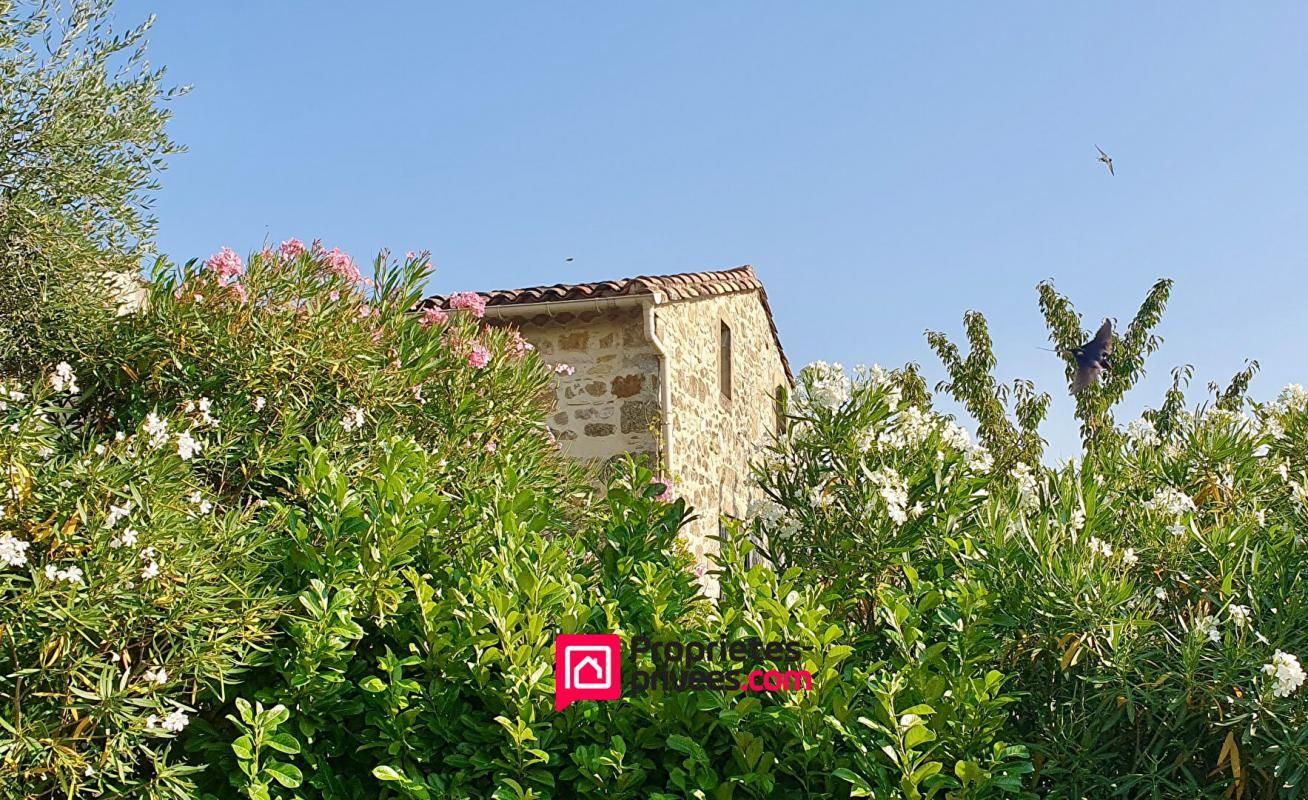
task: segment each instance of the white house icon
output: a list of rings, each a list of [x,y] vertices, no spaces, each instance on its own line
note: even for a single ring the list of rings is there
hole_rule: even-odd
[[[576,645],[565,648],[565,678],[566,688],[575,690],[590,689],[607,689],[611,687],[611,649],[605,646],[583,645]]]

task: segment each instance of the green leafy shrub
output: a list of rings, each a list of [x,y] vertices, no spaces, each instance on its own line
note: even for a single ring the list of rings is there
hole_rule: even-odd
[[[1050,797],[1131,796],[1303,796],[1308,785],[1308,751],[1303,750],[1308,704],[1298,657],[1308,652],[1308,597],[1301,588],[1308,571],[1304,534],[1307,393],[1290,386],[1273,405],[1249,404],[1242,396],[1251,373],[1240,375],[1214,406],[1187,413],[1177,387],[1162,408],[1118,431],[1102,427],[1111,417],[1094,405],[1085,460],[1050,469],[1015,461],[1005,473],[953,423],[922,406],[904,403],[892,373],[869,369],[850,379],[838,366],[818,364],[805,369],[786,433],[759,464],[758,481],[768,497],[750,524],[772,563],[805,571],[804,583],[834,587],[845,623],[881,642],[857,647],[861,659],[890,659],[911,640],[896,630],[907,619],[941,654],[956,654],[943,675],[921,672],[884,685],[932,708],[913,743],[931,742],[933,756],[959,758],[958,779],[977,769]],[[991,770],[977,757],[975,730],[1006,758],[1019,755],[1009,742],[1028,747],[1031,757]],[[877,740],[901,748],[896,762],[916,768],[917,757],[884,721],[903,706],[885,700]],[[915,614],[913,594],[930,584],[929,614]],[[948,708],[921,693],[945,682]],[[894,791],[867,779],[856,784],[866,791]],[[966,680],[976,693],[965,699],[956,688]]]
[[[425,257],[379,258],[368,280],[344,253],[292,240],[243,260],[227,249],[203,263],[158,267],[139,312],[116,319],[63,363],[61,352],[0,396],[0,600],[0,795],[24,797],[87,796],[297,798],[767,798],[1286,797],[1303,795],[1308,708],[1298,657],[1307,654],[1304,527],[1308,495],[1308,393],[1291,387],[1273,404],[1246,401],[1251,366],[1210,407],[1187,413],[1182,371],[1160,407],[1119,431],[1108,394],[1086,398],[1086,455],[1052,470],[1032,461],[1039,395],[1023,394],[1013,426],[994,382],[972,375],[1001,456],[934,411],[916,368],[847,374],[835,364],[806,367],[781,434],[756,465],[763,503],[721,542],[718,602],[705,600],[677,536],[691,512],[645,464],[622,463],[602,494],[561,456],[543,424],[550,372],[514,331],[481,326],[477,299],[461,296],[458,311],[413,312],[429,272]],[[618,633],[628,644],[794,642],[798,658],[732,658],[732,665],[809,674],[812,686],[786,691],[654,688],[554,710],[554,638],[561,633]],[[623,671],[660,669],[649,651],[624,653]],[[1112,390],[1141,369],[1133,360]]]
[[[6,1],[0,4],[0,179],[0,376],[16,376],[71,357],[81,343],[94,341],[113,320],[115,300],[130,298],[135,288],[131,279],[151,247],[155,224],[151,213],[156,182],[168,158],[182,150],[165,132],[170,103],[185,91],[164,86],[164,71],[150,65],[146,57],[147,35],[153,19],[125,30],[114,27],[112,0],[71,0],[67,2]]]
[[[486,532],[500,508],[486,498],[532,491],[552,499],[532,512],[542,525],[564,528],[589,513],[581,473],[563,462],[544,427],[538,399],[551,378],[515,332],[480,329],[474,308],[442,318],[410,314],[428,274],[425,257],[378,262],[374,284],[344,254],[291,241],[243,261],[230,252],[174,270],[161,264],[141,312],[119,318],[70,363],[59,363],[29,385],[6,384],[0,457],[11,483],[0,522],[5,551],[0,618],[0,701],[6,708],[0,746],[0,786],[28,797],[84,791],[130,791],[146,796],[190,796],[215,747],[231,754],[233,686],[256,688],[279,674],[269,665],[292,645],[306,683],[291,688],[314,699],[325,721],[332,689],[363,633],[356,618],[383,625],[398,612],[411,563],[440,568],[454,552],[487,546]],[[201,758],[183,754],[170,742],[178,732]],[[314,715],[302,712],[292,725],[312,727]]]

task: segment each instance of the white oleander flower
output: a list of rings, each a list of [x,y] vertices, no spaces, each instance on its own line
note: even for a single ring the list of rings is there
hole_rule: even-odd
[[[152,411],[147,416],[142,430],[149,436],[149,443],[150,447],[155,448],[162,446],[167,440],[168,436],[168,421],[162,418]]]
[[[1195,619],[1193,627],[1196,634],[1207,639],[1211,642],[1216,643],[1221,641],[1221,632],[1218,624],[1218,620],[1213,616],[1202,616]]]
[[[198,418],[198,424],[212,426],[217,424],[218,420],[211,415],[210,410],[212,406],[211,400],[205,396],[196,401],[188,401],[185,407],[185,413],[190,414],[195,414]]]
[[[54,391],[61,393],[78,394],[80,390],[76,383],[77,379],[70,365],[66,361],[59,363],[49,377],[50,384]]]
[[[110,529],[114,528],[119,521],[125,518],[130,514],[132,504],[128,501],[121,506],[111,504],[107,515],[104,522],[105,527]]]
[[[1175,517],[1179,517],[1185,513],[1195,511],[1195,506],[1192,499],[1186,494],[1171,486],[1164,486],[1155,491],[1154,496],[1145,502],[1143,507],[1147,510],[1162,512]]]
[[[1168,595],[1167,591],[1164,587],[1160,586],[1155,588],[1154,595],[1158,600],[1163,601],[1167,599]]]
[[[185,431],[178,434],[176,440],[177,444],[178,454],[183,460],[189,460],[201,451],[201,446],[199,442],[194,439],[189,431]]]
[[[989,451],[982,445],[977,445],[967,450],[965,456],[965,463],[973,472],[980,475],[989,474],[994,464],[993,458]]]
[[[181,732],[189,723],[189,718],[184,712],[179,709],[173,711],[165,717],[161,725],[166,730],[176,733]]]
[[[365,423],[365,419],[363,411],[357,407],[351,407],[346,413],[341,422],[342,427],[347,433],[362,427]]]
[[[143,580],[151,580],[155,578],[159,575],[159,567],[156,561],[150,561],[145,568],[142,569],[141,576]]]
[[[253,405],[254,411],[257,413],[262,411],[266,405],[266,399],[261,396],[254,397]]]
[[[1305,673],[1296,656],[1277,649],[1271,662],[1263,666],[1262,671],[1277,682],[1273,692],[1276,697],[1287,697],[1298,689],[1305,681]]]
[[[109,545],[111,549],[118,549],[125,546],[130,547],[135,545],[138,540],[138,532],[132,528],[128,528],[123,533],[121,537],[116,537],[110,540]]]
[[[851,392],[851,382],[846,375],[841,364],[816,361],[803,368],[801,372],[802,390],[801,399],[814,406],[834,410],[849,400]]]
[[[1233,624],[1240,628],[1246,627],[1249,623],[1251,619],[1251,610],[1246,606],[1233,604],[1228,607],[1228,617]]]
[[[83,583],[84,574],[81,568],[75,565],[70,566],[65,569],[60,569],[52,564],[47,564],[45,568],[45,575],[47,579],[52,581],[69,583],[75,585]]]
[[[1027,510],[1032,510],[1039,506],[1039,485],[1036,477],[1030,465],[1018,462],[1010,471],[1010,477],[1015,479],[1021,500],[1021,506]]]
[[[0,535],[0,563],[13,567],[20,567],[27,563],[27,557],[26,552],[30,546],[29,542],[20,540],[9,534]]]
[[[188,499],[191,504],[197,507],[197,511],[201,514],[207,514],[212,510],[213,506],[211,502],[205,498],[199,490],[195,490],[189,495]]]
[[[887,514],[896,522],[903,525],[908,519],[908,493],[906,480],[895,470],[889,467],[884,467],[869,475],[871,482],[879,488],[879,492],[887,508]]]
[[[1096,537],[1091,537],[1089,541],[1089,548],[1092,554],[1102,555],[1106,558],[1112,557],[1113,551],[1111,546]]]
[[[160,685],[165,685],[168,679],[166,670],[162,667],[159,667],[146,671],[142,677],[145,682]]]
[[[1287,384],[1281,391],[1275,402],[1276,407],[1283,413],[1289,413],[1308,408],[1308,391],[1300,384]]]
[[[1128,440],[1137,448],[1156,446],[1160,444],[1161,440],[1153,423],[1146,419],[1140,418],[1133,421],[1128,425],[1126,433]]]
[[[1123,562],[1128,565],[1135,565],[1140,560],[1132,548],[1128,548],[1123,551],[1122,558]]]

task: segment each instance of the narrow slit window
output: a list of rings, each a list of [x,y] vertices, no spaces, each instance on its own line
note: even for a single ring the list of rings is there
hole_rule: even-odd
[[[722,397],[726,400],[730,400],[732,396],[732,341],[730,328],[724,321],[720,323],[720,384]]]

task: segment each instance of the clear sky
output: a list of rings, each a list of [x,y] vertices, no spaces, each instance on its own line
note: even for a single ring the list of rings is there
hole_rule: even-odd
[[[896,365],[918,360],[933,382],[943,374],[922,333],[934,327],[961,339],[962,312],[977,308],[990,319],[1002,378],[1029,377],[1055,397],[1044,430],[1055,456],[1074,451],[1076,431],[1058,357],[1035,348],[1048,344],[1034,294],[1037,281],[1052,277],[1093,326],[1106,315],[1127,323],[1151,282],[1166,275],[1178,281],[1148,378],[1129,395],[1119,418],[1159,402],[1172,365],[1195,364],[1195,400],[1209,380],[1226,380],[1250,356],[1263,363],[1254,393],[1269,398],[1284,382],[1307,382],[1304,281],[1308,234],[1308,5],[1159,3],[494,3],[174,2],[123,0],[118,13],[124,23],[157,11],[150,58],[195,90],[176,104],[172,133],[191,150],[174,161],[159,197],[160,250],[176,259],[207,255],[226,243],[244,252],[292,236],[343,247],[362,261],[379,249],[430,249],[438,269],[435,290],[486,289],[754,265],[766,284],[790,360]],[[1116,178],[1096,162],[1096,143],[1115,159]]]

